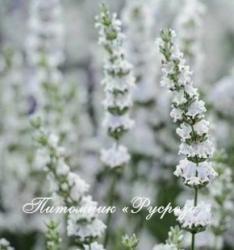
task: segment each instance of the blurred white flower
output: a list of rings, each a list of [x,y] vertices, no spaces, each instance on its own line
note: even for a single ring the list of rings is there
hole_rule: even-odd
[[[89,185],[82,179],[77,174],[73,173],[70,172],[68,175],[68,182],[71,188],[70,193],[71,198],[76,201],[77,201],[88,191],[89,187]]]
[[[169,244],[160,244],[155,246],[154,245],[153,250],[177,250],[177,247],[175,245]]]
[[[177,134],[178,134],[183,142],[187,141],[186,140],[186,139],[190,139],[191,138],[191,134],[192,130],[191,126],[185,123],[182,123],[179,128],[176,129]]]
[[[87,244],[84,249],[85,250],[106,250],[102,247],[104,246],[96,242],[95,242],[91,243],[91,244],[87,246]]]
[[[147,2],[140,0],[130,0],[125,2],[126,3],[124,8],[122,12],[122,16],[123,24],[125,28],[127,37],[126,46],[127,54],[131,63],[134,65],[134,74],[136,78],[136,87],[133,94],[134,101],[141,103],[147,103],[155,100],[155,96],[157,91],[157,86],[155,82],[158,71],[158,61],[156,56],[151,52],[149,48],[153,46],[154,27],[155,9],[158,5],[157,1],[147,1]]]
[[[205,5],[199,0],[184,0],[177,16],[175,23],[176,29],[178,33],[178,43],[180,48],[189,64],[193,69],[195,74],[194,75],[195,84],[200,87],[204,88],[202,80],[204,69],[203,65],[204,57],[201,44],[202,44],[202,37],[203,29],[202,31],[203,19],[206,11]]]
[[[213,143],[209,140],[208,140],[201,142],[197,143],[193,143],[190,145],[184,142],[180,144],[179,153],[179,154],[184,155],[188,157],[192,157],[207,158],[212,157],[215,150]]]
[[[112,168],[119,167],[125,165],[130,160],[130,156],[126,147],[119,145],[114,144],[110,149],[104,150],[101,151],[101,159],[103,163],[107,166],[109,166]]]
[[[105,128],[110,129],[110,131],[114,131],[113,132],[119,129],[120,130],[128,130],[132,128],[134,124],[134,121],[131,119],[130,118],[128,114],[126,114],[119,116],[114,115],[110,113],[106,113],[104,119],[103,124]]]
[[[209,96],[209,99],[214,107],[216,111],[228,117],[233,118],[234,116],[234,111],[229,107],[233,107],[234,103],[234,88],[233,84],[234,80],[234,73],[224,77],[214,84],[214,87],[213,87]]]
[[[65,160],[60,159],[62,160],[59,160],[57,165],[56,172],[58,175],[66,175],[68,174],[70,169],[69,170],[69,166],[63,161]]]
[[[181,105],[187,102],[187,101],[185,97],[185,92],[182,90],[181,90],[177,92],[176,91],[173,97],[172,102],[176,105]]]
[[[202,101],[195,100],[188,108],[187,115],[192,117],[193,118],[197,117],[198,116],[200,117],[206,110],[205,105],[206,104]]]
[[[211,205],[204,202],[200,202],[198,205],[194,206],[194,201],[192,200],[187,200],[184,207],[182,209],[178,208],[174,210],[174,212],[177,217],[177,219],[181,226],[191,232],[202,231],[206,228],[206,226],[210,225],[211,221],[212,221],[211,216]]]
[[[79,221],[80,218],[78,214],[74,213],[70,213],[72,214],[69,214],[68,219],[67,232],[68,236],[74,236],[78,237],[79,240],[84,241],[90,240],[94,238],[102,236],[106,228],[102,221],[96,218],[87,223],[85,222],[85,218],[83,221]]]
[[[197,165],[197,164],[186,159],[182,159],[184,160],[181,160],[174,173],[176,176],[181,177],[186,185],[193,187],[205,185],[211,182],[217,175],[217,174],[214,170],[211,163],[209,162],[202,162]]]
[[[117,15],[115,14],[111,15],[106,6],[102,6],[101,13],[96,19],[96,26],[99,31],[99,42],[103,47],[105,51],[104,66],[104,79],[101,83],[104,85],[105,97],[104,103],[105,111],[105,115],[103,123],[104,127],[107,129],[109,137],[112,137],[115,143],[110,150],[102,150],[101,155],[101,160],[108,166],[112,168],[119,166],[122,166],[129,161],[130,157],[125,147],[118,145],[120,139],[124,133],[131,129],[134,123],[129,114],[129,109],[132,105],[132,91],[134,83],[134,78],[132,74],[132,65],[126,60],[126,52],[124,46],[124,36],[121,30],[121,21],[117,19]]]
[[[208,133],[209,129],[209,123],[208,121],[201,119],[203,120],[201,120],[194,124],[194,130],[197,134],[201,136]]]
[[[10,244],[6,239],[2,238],[1,240],[0,238],[0,249],[3,250],[14,250],[14,248],[10,246]]]
[[[183,114],[182,110],[181,110],[178,108],[173,108],[170,113],[170,115],[174,122],[176,122],[180,120],[182,120],[183,116]]]

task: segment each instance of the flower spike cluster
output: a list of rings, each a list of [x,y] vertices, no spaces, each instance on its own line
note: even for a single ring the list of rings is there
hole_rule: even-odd
[[[177,48],[174,43],[175,34],[173,30],[168,29],[161,32],[161,38],[159,42],[159,46],[162,57],[162,85],[170,89],[173,93],[172,106],[172,110],[170,114],[174,122],[178,123],[178,127],[176,131],[180,138],[181,142],[179,153],[185,158],[181,160],[174,173],[177,176],[183,179],[184,184],[195,189],[195,196],[193,206],[188,200],[183,210],[178,210],[176,214],[181,225],[189,231],[200,231],[206,227],[210,222],[210,206],[207,204],[203,204],[197,205],[197,191],[198,189],[207,185],[215,178],[217,174],[213,168],[210,159],[214,152],[214,147],[209,136],[209,123],[205,120],[204,115],[206,110],[204,102],[200,100],[197,89],[193,86],[192,75],[188,65],[186,65],[183,55]],[[189,209],[192,205],[193,209]]]
[[[132,104],[132,89],[134,85],[134,78],[132,74],[132,66],[126,59],[126,53],[123,46],[124,36],[121,30],[121,22],[117,18],[116,14],[111,15],[105,6],[102,6],[101,12],[96,21],[96,26],[99,30],[99,42],[103,47],[106,53],[104,65],[104,78],[102,83],[104,87],[105,95],[104,105],[105,111],[104,126],[107,130],[110,137],[114,138],[114,145],[109,149],[101,151],[101,158],[104,164],[112,168],[120,167],[128,162],[130,158],[127,148],[118,144],[118,140],[133,126],[133,121],[129,116],[129,109]]]
[[[86,250],[85,246],[96,243],[96,239],[103,235],[106,227],[102,221],[98,218],[98,214],[96,212],[97,203],[93,201],[91,196],[87,195],[89,189],[89,185],[77,174],[72,172],[69,165],[66,162],[66,154],[64,148],[59,145],[59,137],[54,134],[50,134],[42,127],[40,119],[35,118],[32,122],[32,126],[36,129],[35,139],[45,152],[45,156],[47,160],[45,164],[49,177],[51,177],[51,183],[53,183],[53,191],[62,201],[67,207],[79,207],[85,210],[85,208],[92,208],[93,213],[69,213],[67,221],[67,233],[69,237],[75,238],[76,242],[83,246]]]
[[[166,30],[161,32],[160,50],[163,56],[162,63],[162,85],[168,87],[173,92],[172,109],[170,115],[175,123],[179,124],[176,131],[180,138],[181,142],[179,154],[184,156],[185,158],[181,160],[175,171],[175,175],[182,177],[185,184],[191,187],[199,187],[207,185],[217,175],[213,168],[211,163],[209,160],[212,156],[214,152],[214,147],[208,133],[209,131],[209,122],[203,118],[206,110],[204,102],[199,99],[199,95],[197,89],[193,87],[192,79],[191,76],[192,74],[189,68],[186,64],[182,54],[175,46],[173,42],[175,35],[174,31],[170,30]]]
[[[210,204],[206,204],[205,202],[201,202],[196,206],[194,206],[194,201],[192,200],[187,200],[185,206],[181,209],[179,208],[175,210],[175,214],[177,217],[177,219],[180,224],[182,228],[184,228],[193,233],[200,232],[205,230],[206,226],[211,224],[211,208]]]
[[[60,244],[62,240],[59,233],[59,224],[52,220],[47,223],[46,241],[46,250],[59,250],[60,248]]]

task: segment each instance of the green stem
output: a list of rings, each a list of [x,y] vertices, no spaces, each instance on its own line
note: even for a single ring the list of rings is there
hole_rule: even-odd
[[[194,206],[197,206],[198,196],[198,190],[199,189],[195,188],[194,201]]]
[[[195,237],[196,233],[194,232],[192,232],[191,248],[191,250],[195,250]],[[197,206],[198,196],[198,190],[199,189],[195,188],[194,199],[194,207]]]
[[[195,233],[192,233],[192,237],[191,246],[191,250],[195,250]]]
[[[117,179],[117,175],[114,171],[114,175],[112,177],[111,185],[109,191],[107,199],[108,201],[108,206],[112,207],[114,199],[115,188]],[[109,237],[111,233],[111,228],[110,228],[112,217],[112,213],[108,213],[106,223],[107,229],[105,233],[104,242],[104,247],[105,249],[108,243]]]
[[[194,194],[194,207],[198,206],[197,205],[198,199],[198,188],[195,187],[194,190],[195,191]],[[192,232],[191,246],[191,250],[195,250],[195,239],[196,233],[194,232]],[[196,156],[196,163],[197,167],[199,163],[198,160],[198,159]],[[193,134],[195,133],[194,130],[193,125],[192,128]],[[196,171],[196,175],[197,177],[197,173]]]

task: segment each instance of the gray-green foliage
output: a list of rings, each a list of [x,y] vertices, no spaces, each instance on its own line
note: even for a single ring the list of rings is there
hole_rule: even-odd
[[[59,224],[52,220],[50,221],[49,221],[47,225],[46,240],[46,250],[59,250],[60,248],[61,239],[59,233]]]
[[[126,235],[122,237],[122,245],[123,245],[125,250],[135,250],[137,246],[139,241],[134,233],[132,236],[130,236]]]

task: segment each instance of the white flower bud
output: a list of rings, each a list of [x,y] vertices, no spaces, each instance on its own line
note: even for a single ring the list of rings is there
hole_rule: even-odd
[[[183,114],[182,110],[181,110],[177,108],[173,108],[171,112],[170,111],[170,115],[174,122],[176,122],[180,120],[182,120],[183,116]]]
[[[101,158],[102,162],[108,166],[112,167],[111,168],[123,166],[125,164],[130,160],[130,156],[128,152],[126,147],[113,145],[110,149],[101,151]]]
[[[183,228],[189,231],[193,232],[197,232],[205,230],[205,229],[211,222],[211,205],[203,202],[201,202],[196,206],[194,206],[193,202],[195,201],[191,200],[187,200],[185,205],[182,209],[178,208],[174,211],[174,212],[177,217],[178,222],[180,223]]]
[[[189,139],[191,138],[191,134],[192,130],[191,126],[185,123],[182,123],[179,128],[176,129],[176,133],[180,136],[182,141],[186,141],[184,140]]]
[[[57,165],[56,169],[56,173],[59,175],[67,175],[69,173],[70,169],[68,165],[62,160],[60,160]]]
[[[209,129],[209,122],[203,119],[194,124],[194,126],[193,126],[196,133],[201,136],[201,135],[206,134],[208,133]]]
[[[187,115],[193,117],[193,118],[199,115],[202,115],[206,110],[205,105],[206,104],[202,101],[195,100],[189,107],[188,110]]]
[[[48,142],[49,146],[54,147],[52,148],[56,148],[58,146],[59,138],[56,134],[50,134],[48,138]]]

